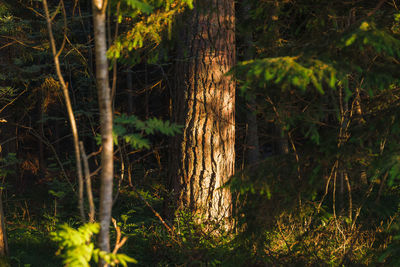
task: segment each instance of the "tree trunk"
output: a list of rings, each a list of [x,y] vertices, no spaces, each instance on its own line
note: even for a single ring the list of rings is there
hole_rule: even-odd
[[[129,67],[126,72],[126,79],[128,91],[128,114],[131,115],[132,115],[134,110],[133,107],[133,86],[132,71]]]
[[[66,39],[66,33],[64,33],[64,39],[63,43],[58,51],[57,50],[52,28],[52,20],[49,11],[48,7],[47,0],[43,0],[43,9],[44,7],[48,31],[51,50],[53,55],[53,60],[55,65],[56,71],[61,87],[63,93],[68,115],[70,122],[73,139],[74,148],[75,152],[78,181],[79,186],[78,205],[82,222],[86,221],[85,217],[83,201],[83,181],[81,161],[80,151],[79,146],[79,142],[78,131],[74,114],[72,108],[72,106],[69,94],[68,87],[63,77],[60,66],[59,57],[64,48]],[[64,19],[66,20],[66,13],[64,3],[60,2],[62,5]]]
[[[8,245],[6,232],[5,223],[5,219],[4,214],[2,197],[3,189],[0,189],[0,255],[1,257],[8,256]]]
[[[3,175],[3,180],[1,184],[0,193],[0,264],[1,262],[1,258],[8,256],[8,247],[6,231],[5,224],[5,220],[3,206],[3,199],[2,201],[4,182],[4,177]],[[0,143],[0,161],[2,158],[2,147]],[[3,144],[4,144],[8,143],[7,142],[6,140]]]
[[[106,40],[106,1],[102,0],[93,0],[92,2],[95,45],[96,76],[100,116],[100,123],[102,143],[101,163],[102,169],[101,174],[100,205],[99,218],[101,227],[98,240],[100,249],[103,251],[110,252],[109,235],[109,228],[111,220],[112,203],[113,171],[113,150],[112,127],[112,110],[111,91],[109,86],[108,65],[106,54],[107,49]],[[101,260],[98,266],[106,266]]]
[[[260,152],[258,130],[257,116],[256,111],[257,111],[256,102],[255,96],[251,96],[246,102],[246,122],[247,126],[246,137],[246,162],[249,166],[258,162],[260,158]],[[244,53],[243,60],[250,60],[254,58],[253,40],[252,34],[252,30],[251,25],[248,25],[243,35],[244,49],[245,49]],[[250,15],[250,11],[251,7],[249,2],[243,1],[240,11],[241,11],[241,15],[244,21],[248,21]]]
[[[186,14],[185,27],[182,34],[182,40],[179,58],[176,65],[177,69],[176,86],[172,96],[173,100],[173,114],[175,122],[184,126],[182,135],[175,137],[171,145],[170,162],[170,177],[174,191],[176,208],[180,209],[189,208],[197,218],[198,222],[214,221],[227,225],[231,212],[231,195],[227,188],[219,189],[234,174],[235,158],[234,143],[235,139],[235,84],[230,76],[224,76],[235,63],[234,0],[197,0],[195,4],[195,8]]]

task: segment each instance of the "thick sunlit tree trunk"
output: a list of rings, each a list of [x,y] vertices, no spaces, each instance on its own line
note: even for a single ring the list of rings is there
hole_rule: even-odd
[[[231,213],[231,195],[227,188],[221,189],[225,182],[234,174],[235,158],[234,142],[235,138],[235,84],[231,77],[225,75],[235,63],[235,41],[234,0],[196,0],[194,9],[184,16],[184,29],[180,37],[183,41],[179,50],[180,55],[177,61],[176,80],[176,86],[173,95],[173,115],[176,122],[184,127],[182,135],[175,137],[171,145],[170,162],[170,176],[175,196],[175,203],[178,209],[190,209],[197,218],[198,222],[208,222],[213,221],[228,226]]]
[[[113,171],[113,150],[112,127],[112,110],[111,91],[109,86],[108,65],[106,54],[107,50],[106,39],[106,5],[107,1],[101,0],[93,0],[92,2],[95,45],[96,77],[100,115],[100,121],[102,145],[101,162],[102,169],[101,174],[100,202],[99,219],[101,227],[98,239],[100,250],[110,252],[109,235],[109,228],[111,220],[112,203]],[[104,262],[100,262],[99,266],[104,266]]]

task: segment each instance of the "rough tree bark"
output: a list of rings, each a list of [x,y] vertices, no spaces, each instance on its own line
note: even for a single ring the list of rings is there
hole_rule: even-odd
[[[103,0],[93,0],[92,2],[95,48],[96,76],[100,116],[100,123],[102,143],[101,164],[102,167],[101,174],[100,203],[99,218],[101,228],[98,241],[99,247],[102,251],[110,252],[109,233],[109,228],[111,220],[111,216],[113,197],[112,199],[113,176],[113,150],[112,127],[112,110],[111,91],[109,85],[108,63],[106,55],[107,48],[106,41],[106,9],[107,1]],[[98,266],[106,266],[102,260]]]
[[[234,174],[235,158],[234,144],[235,138],[235,84],[231,77],[224,74],[235,64],[235,17],[233,0],[196,0],[194,9],[185,14],[185,25],[182,34],[182,41],[176,66],[177,70],[176,85],[172,93],[173,103],[173,115],[175,122],[184,126],[182,135],[175,137],[171,143],[170,164],[170,177],[175,197],[176,209],[190,208],[194,215],[199,215],[198,222],[217,221],[229,227],[228,219],[231,214],[231,195],[227,188],[219,189]]]

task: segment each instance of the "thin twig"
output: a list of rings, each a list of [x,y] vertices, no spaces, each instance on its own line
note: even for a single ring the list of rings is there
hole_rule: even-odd
[[[352,211],[353,207],[352,200],[352,194],[351,185],[349,179],[347,171],[346,173],[345,171],[344,175],[347,185],[349,201],[349,220],[352,221]]]
[[[317,209],[317,213],[319,213],[323,202],[328,193],[329,186],[331,179],[333,176],[334,170],[335,172],[338,166],[338,160],[336,160],[331,169],[331,172],[329,176],[325,187],[325,191],[324,194],[321,199]]]
[[[117,77],[117,60],[115,59],[113,59],[113,77],[111,91],[111,97],[113,110],[116,108],[114,108],[116,91]],[[120,6],[121,2],[119,1],[118,0],[117,7],[117,11],[116,16],[117,18],[115,28],[114,39],[115,40],[111,41],[111,29],[110,24],[108,28],[109,30],[109,48],[111,45],[111,43],[117,39],[118,35],[119,26],[118,19],[120,11]],[[109,13],[108,20],[108,24],[110,21],[110,15]]]
[[[13,36],[8,36],[0,35],[0,37],[13,40],[14,41],[21,45],[26,47],[31,48],[42,51],[45,50],[41,47],[37,46],[31,46],[27,44]]]
[[[118,198],[120,192],[121,184],[124,179],[125,173],[125,167],[124,160],[120,145],[118,144],[119,149],[118,150],[120,154],[121,162],[121,174],[118,183],[117,190],[115,196],[113,200],[113,205],[115,204]]]
[[[355,226],[355,224],[360,213],[362,208],[366,202],[370,195],[372,191],[375,184],[375,183],[372,182],[369,187],[369,188],[366,193],[364,197],[363,201],[357,210],[357,212],[356,212],[354,220],[352,224],[351,229],[353,230]]]
[[[295,153],[295,158],[297,163],[297,167],[298,179],[301,180],[301,176],[299,160],[299,156],[290,131],[287,131],[287,135],[293,149],[294,155]],[[271,105],[278,120],[279,124],[284,125],[283,120],[282,120],[278,111],[275,105],[269,96],[267,96],[266,99]]]
[[[55,148],[54,147],[46,138],[42,136],[38,133],[32,128],[27,126],[16,124],[14,125],[19,126],[17,127],[28,129],[34,137],[35,137],[45,144],[51,149],[58,164],[61,170],[61,172],[67,182],[71,187],[72,190],[75,194],[77,197],[77,194],[72,183],[70,181],[68,176],[58,155]]]
[[[17,137],[14,137],[10,138],[0,143],[0,147],[5,144],[16,139],[17,139]]]
[[[0,108],[0,113],[8,106],[12,104],[23,94],[28,90],[26,89],[23,91],[16,97],[11,101],[5,105],[1,110]]]
[[[146,206],[150,208],[150,209],[153,213],[160,221],[163,225],[170,233],[173,237],[174,236],[174,232],[171,227],[170,227],[156,210],[154,210],[154,209],[146,199],[142,197],[140,193],[137,191],[135,187],[132,187],[132,189],[136,192],[139,197],[146,205]]]
[[[374,9],[367,14],[367,17],[369,17],[375,14],[387,0],[381,0]]]
[[[98,151],[90,153],[87,157],[88,157],[89,160],[90,158],[97,155],[101,153],[102,149],[102,146],[101,146]]]
[[[63,40],[61,46],[56,55],[56,57],[59,57],[63,51],[65,47],[67,36],[66,32],[67,30],[67,17],[65,8],[63,0],[60,0],[60,4],[62,7],[63,15],[64,29]]]
[[[0,50],[5,48],[18,42],[14,41],[16,40],[13,41],[8,43],[0,47]]]
[[[101,166],[99,167],[94,171],[91,173],[90,172],[90,177],[97,175],[100,171],[102,169]]]
[[[125,244],[128,239],[127,237],[122,238],[122,241],[121,238],[121,231],[119,226],[117,226],[116,220],[113,218],[111,219],[117,235],[115,245],[112,253],[115,254],[116,254],[121,247]]]

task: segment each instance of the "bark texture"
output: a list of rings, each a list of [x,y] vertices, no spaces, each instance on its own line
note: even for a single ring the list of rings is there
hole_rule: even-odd
[[[231,77],[225,75],[235,63],[234,0],[197,0],[195,4],[195,8],[183,16],[184,29],[180,32],[182,41],[176,66],[176,85],[173,91],[173,115],[176,122],[184,126],[182,135],[175,137],[171,145],[170,162],[170,175],[178,209],[189,208],[196,215],[200,215],[200,221],[205,222],[209,220],[226,223],[231,214],[231,196],[229,190],[219,188],[234,174],[235,158],[234,144],[235,136],[235,84]]]
[[[100,0],[93,0],[93,20],[95,44],[96,76],[98,96],[100,116],[100,122],[102,143],[101,164],[102,168],[101,175],[100,202],[99,219],[101,228],[98,239],[100,250],[110,252],[109,235],[109,228],[111,220],[111,216],[113,197],[112,199],[113,177],[113,150],[112,127],[112,110],[111,91],[109,86],[108,63],[106,55],[107,48],[106,41],[106,1]],[[100,262],[99,266],[105,266],[104,262]]]

